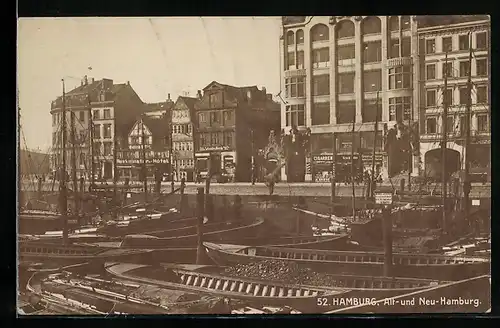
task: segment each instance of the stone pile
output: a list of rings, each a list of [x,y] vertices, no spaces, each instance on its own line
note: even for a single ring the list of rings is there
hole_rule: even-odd
[[[331,287],[343,287],[343,282],[333,275],[315,272],[308,268],[302,268],[296,263],[279,260],[263,260],[263,261],[246,264],[238,264],[235,266],[226,268],[224,273],[231,276],[248,278],[279,282],[294,285],[298,284]]]

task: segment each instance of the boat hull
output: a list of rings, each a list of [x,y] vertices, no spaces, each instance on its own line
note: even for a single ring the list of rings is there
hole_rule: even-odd
[[[266,256],[255,256],[226,251],[222,251],[216,247],[210,246],[209,243],[205,243],[205,248],[209,257],[219,265],[231,265],[241,263],[250,263],[264,260],[277,259],[294,263],[302,267],[309,268],[319,272],[338,274],[361,275],[384,276],[384,263],[379,260],[372,261],[372,259],[380,258],[380,253],[374,253],[338,252],[344,260],[331,261],[333,260],[318,259],[318,254],[311,253],[306,250],[301,251],[296,249],[290,250],[277,248]],[[459,280],[490,273],[490,263],[486,261],[467,263],[433,264],[402,264],[398,263],[398,259],[405,259],[405,254],[395,254],[391,272],[393,277],[408,277],[452,281]],[[309,259],[303,258],[309,255]]]

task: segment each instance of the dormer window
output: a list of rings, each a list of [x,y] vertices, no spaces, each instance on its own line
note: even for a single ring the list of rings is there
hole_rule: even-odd
[[[102,91],[99,95],[99,100],[102,102],[106,101],[105,100],[105,93]]]

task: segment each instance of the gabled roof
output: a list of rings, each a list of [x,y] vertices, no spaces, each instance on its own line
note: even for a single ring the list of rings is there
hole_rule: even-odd
[[[266,102],[267,98],[263,91],[256,86],[255,85],[238,87],[226,84],[220,83],[216,81],[212,81],[202,90],[207,91],[213,88],[220,88],[225,90],[229,96],[235,98],[238,102],[242,102],[246,101],[247,97],[247,92],[250,90],[253,101],[258,102],[262,102],[260,101]]]
[[[163,110],[168,111],[172,109],[174,105],[175,104],[171,101],[164,101],[166,102],[148,103],[144,103],[144,112],[150,112],[161,111]]]
[[[145,125],[147,126],[154,138],[163,138],[169,135],[169,120],[165,117],[157,118],[145,116],[142,119]]]
[[[191,110],[195,109],[194,108],[195,103],[199,100],[198,98],[182,96],[180,96],[179,95],[178,100],[180,99],[183,100],[187,107]]]

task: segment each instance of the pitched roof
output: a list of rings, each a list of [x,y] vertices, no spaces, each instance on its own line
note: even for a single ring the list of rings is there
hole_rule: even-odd
[[[175,104],[171,101],[165,101],[167,102],[148,103],[144,103],[144,112],[151,112],[164,110],[168,111],[171,110],[174,105]]]
[[[190,110],[194,109],[194,107],[195,103],[199,100],[198,98],[182,96],[179,96],[178,98],[183,100],[186,105]]]
[[[417,16],[418,27],[421,28],[437,26],[449,25],[469,22],[486,20],[490,20],[490,17],[487,15],[424,15],[422,16]]]
[[[162,138],[168,136],[169,134],[169,122],[167,118],[165,117],[157,118],[145,116],[142,119],[144,123],[148,128],[152,134],[155,138],[158,137]]]

